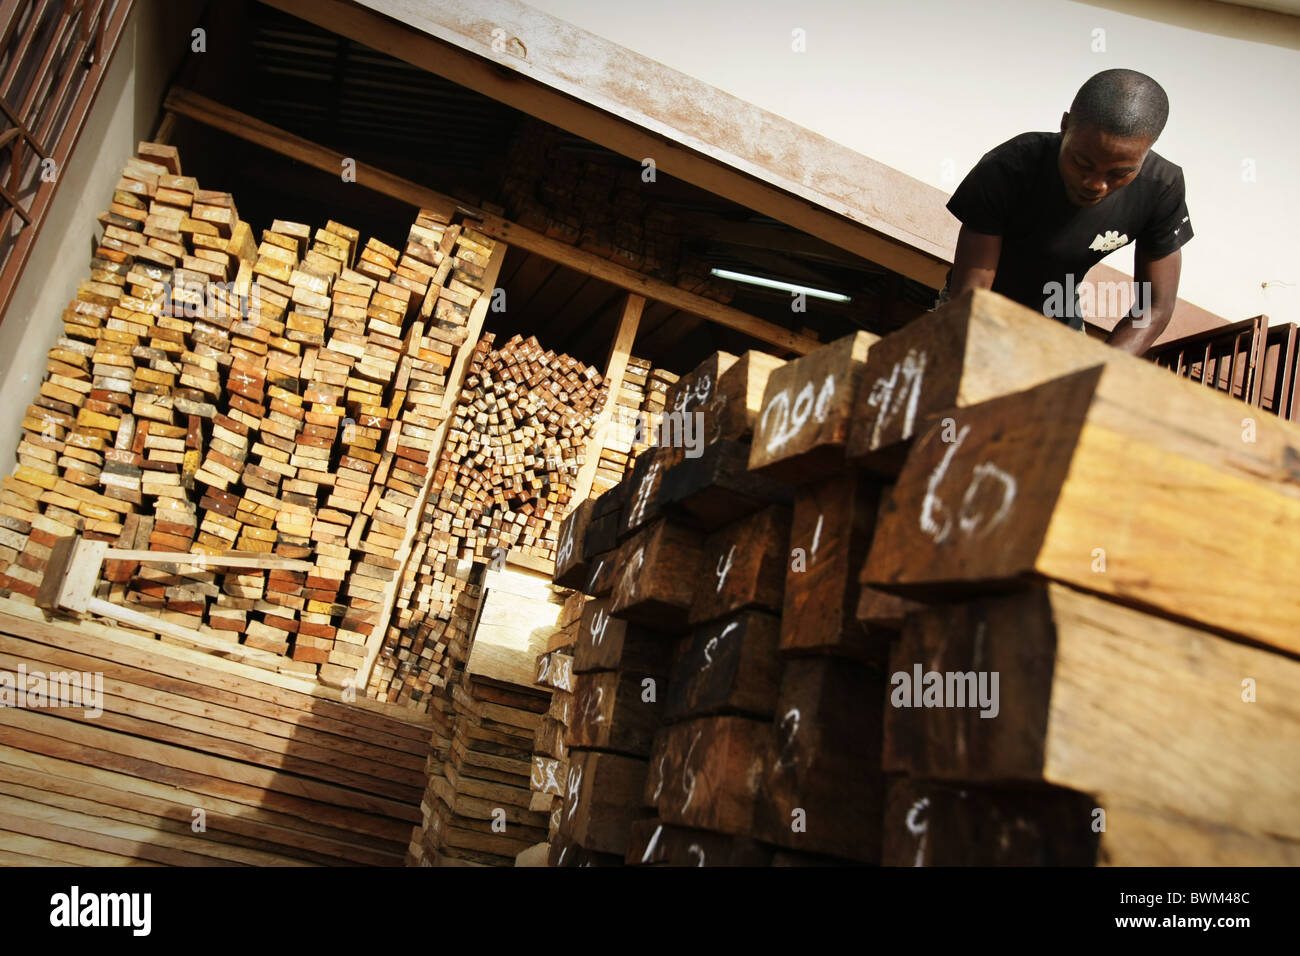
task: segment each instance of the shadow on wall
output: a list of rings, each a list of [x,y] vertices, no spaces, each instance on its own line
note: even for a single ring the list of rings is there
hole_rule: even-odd
[[[1300,16],[1219,0],[1088,0],[1086,5],[1222,37],[1300,50]],[[1300,3],[1291,4],[1300,15]],[[1272,0],[1278,6],[1284,6],[1279,0]]]

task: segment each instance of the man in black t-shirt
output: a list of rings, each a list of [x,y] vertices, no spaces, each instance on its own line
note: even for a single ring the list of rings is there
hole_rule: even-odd
[[[1150,150],[1168,116],[1168,96],[1155,80],[1136,71],[1118,69],[1101,72],[1085,82],[1061,120],[1059,133],[1033,132],[1017,136],[985,154],[952,196],[946,206],[962,223],[953,262],[940,302],[975,288],[989,288],[1074,328],[1083,329],[1077,291],[1088,270],[1110,252],[1136,240],[1134,306],[1109,335],[1108,343],[1140,355],[1152,346],[1170,320],[1176,299],[1181,267],[1181,247],[1193,234],[1186,206],[1182,169]]]

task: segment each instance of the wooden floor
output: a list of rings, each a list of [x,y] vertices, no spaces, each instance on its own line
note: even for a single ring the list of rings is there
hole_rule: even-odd
[[[0,672],[97,672],[103,674],[102,714],[93,717],[80,707],[0,707],[0,865],[402,865],[419,809],[432,727],[431,718],[374,702],[344,703],[339,692],[131,633],[115,632],[95,624],[46,623],[32,609],[0,598]]]

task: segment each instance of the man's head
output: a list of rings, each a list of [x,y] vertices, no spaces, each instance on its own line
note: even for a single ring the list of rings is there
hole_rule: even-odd
[[[1062,141],[1058,163],[1069,201],[1078,206],[1093,206],[1137,177],[1148,152],[1164,127],[1168,114],[1168,98],[1161,86],[1149,76],[1132,70],[1112,69],[1094,75],[1079,90],[1068,112],[1061,119]]]

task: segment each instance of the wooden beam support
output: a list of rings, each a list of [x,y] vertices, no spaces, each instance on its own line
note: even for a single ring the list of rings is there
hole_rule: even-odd
[[[465,341],[460,347],[447,379],[443,403],[440,411],[443,421],[435,432],[428,462],[427,474],[416,505],[409,511],[401,548],[395,554],[401,566],[386,587],[379,617],[366,645],[365,662],[358,674],[357,688],[368,687],[372,670],[386,639],[398,591],[406,574],[406,568],[411,556],[415,533],[426,508],[454,409],[462,388],[467,366],[481,335],[492,296],[508,247],[498,242],[487,264],[483,279],[484,292],[472,306]]]
[[[626,289],[751,336],[760,341],[803,355],[817,349],[822,343],[722,303],[693,294],[663,281],[627,268],[593,254],[525,228],[495,215],[478,212],[480,231]]]
[[[607,400],[598,417],[582,468],[579,473],[571,503],[573,508],[586,500],[590,492],[613,411],[617,404],[616,400],[623,380],[632,346],[636,338],[638,327],[646,302],[644,297],[631,293],[626,296],[621,317],[611,346],[604,376],[604,380],[609,390]]]
[[[686,291],[661,280],[640,273],[563,242],[551,238],[373,166],[356,161],[356,184],[419,207],[441,211],[449,217],[459,210],[476,221],[475,228],[492,237],[650,299],[656,299],[797,354],[807,354],[822,343],[729,306]],[[346,156],[189,91],[173,87],[164,102],[165,109],[262,146],[326,172],[338,175]]]

